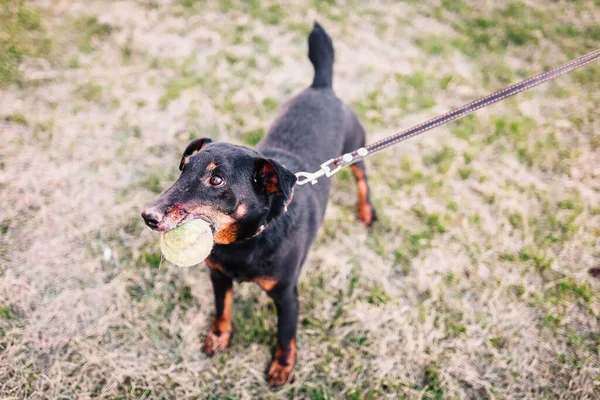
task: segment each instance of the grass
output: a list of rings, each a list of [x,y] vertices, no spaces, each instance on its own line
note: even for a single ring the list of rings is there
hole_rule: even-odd
[[[34,57],[47,56],[52,46],[52,39],[45,35],[45,31],[41,21],[41,16],[39,10],[27,7],[24,2],[13,2],[5,1],[0,3],[0,87],[5,87],[9,85],[22,83],[22,73],[18,67],[26,57]]]
[[[113,27],[106,23],[99,22],[97,16],[86,16],[78,18],[74,21],[74,27],[77,31],[79,35],[79,50],[83,53],[90,53],[96,48],[98,43],[107,38],[113,33]]]
[[[598,2],[498,2],[484,7],[473,1],[333,2],[286,3],[270,0],[245,2],[180,0],[127,5],[107,2],[83,9],[75,4],[0,2],[0,98],[6,106],[1,115],[0,177],[0,230],[0,398],[271,398],[310,399],[597,398],[598,385],[598,279],[588,272],[598,267],[600,193],[596,184],[600,145],[597,133],[599,68],[594,65],[367,158],[369,178],[380,221],[367,231],[356,220],[356,186],[349,168],[336,175],[325,220],[299,279],[298,363],[293,383],[274,392],[265,385],[263,375],[275,343],[276,311],[268,296],[251,283],[234,285],[233,321],[235,332],[231,349],[210,359],[201,352],[203,336],[211,323],[215,305],[206,267],[180,269],[163,260],[156,235],[145,229],[139,212],[177,178],[180,153],[190,139],[202,137],[256,146],[287,99],[310,83],[312,68],[306,58],[306,38],[315,16],[333,36],[336,52],[335,91],[362,118],[370,143],[596,47],[600,33],[596,25]],[[31,80],[29,74],[52,72],[52,79]]]
[[[5,121],[10,122],[21,125],[27,126],[28,124],[27,118],[22,114],[17,112],[9,115],[6,115],[4,118]]]
[[[97,84],[92,82],[88,82],[77,87],[75,93],[80,96],[87,101],[92,102],[98,102],[102,100],[102,96],[103,90],[101,86]]]
[[[253,130],[245,132],[243,136],[244,143],[249,146],[256,146],[264,136],[265,132],[263,128],[258,128]]]
[[[202,83],[202,79],[199,77],[185,77],[183,78],[176,78],[168,82],[168,84],[166,85],[164,94],[159,98],[158,102],[161,107],[166,107],[170,102],[179,98],[182,92],[199,84]]]

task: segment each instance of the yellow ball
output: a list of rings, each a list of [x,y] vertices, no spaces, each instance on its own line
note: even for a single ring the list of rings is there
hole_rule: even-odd
[[[211,251],[213,246],[213,239],[212,232],[208,223],[202,220],[198,219],[183,224],[172,230],[161,234],[160,246],[163,254],[167,260],[181,267],[189,267],[200,263],[207,258]]]

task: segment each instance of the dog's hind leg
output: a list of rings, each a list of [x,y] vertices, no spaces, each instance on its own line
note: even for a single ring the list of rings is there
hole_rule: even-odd
[[[358,199],[358,218],[366,227],[370,227],[373,222],[377,220],[377,215],[370,199],[370,189],[368,183],[364,161],[360,161],[350,166],[355,177],[357,185]]]
[[[365,164],[362,160],[355,163],[350,166],[356,180],[358,193],[358,218],[366,227],[370,227],[377,218],[376,212],[371,202],[370,195],[370,190],[367,177]],[[347,107],[345,108],[346,116],[346,139],[344,145],[344,152],[351,152],[361,147],[365,146],[366,138],[365,131],[356,114]]]

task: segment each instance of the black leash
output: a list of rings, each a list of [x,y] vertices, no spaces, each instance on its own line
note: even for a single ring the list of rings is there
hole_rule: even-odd
[[[399,133],[367,146],[358,149],[327,161],[321,165],[319,170],[313,173],[303,172],[296,173],[298,185],[303,185],[309,182],[313,184],[317,183],[317,178],[323,176],[330,177],[342,168],[350,165],[370,155],[411,137],[415,136],[449,122],[463,117],[477,110],[529,89],[600,59],[600,48],[572,61],[496,92],[484,98],[475,101]]]

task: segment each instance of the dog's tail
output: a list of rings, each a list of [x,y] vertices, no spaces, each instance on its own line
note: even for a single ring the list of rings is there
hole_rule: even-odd
[[[313,88],[332,88],[334,53],[333,45],[331,39],[321,25],[316,22],[315,21],[313,29],[308,38],[308,56],[314,67],[315,73],[314,80],[312,84]]]

